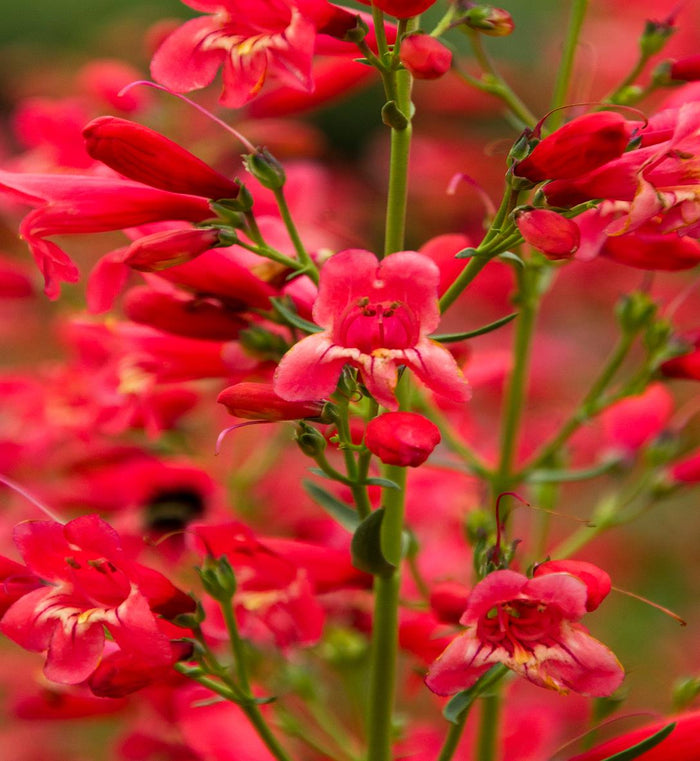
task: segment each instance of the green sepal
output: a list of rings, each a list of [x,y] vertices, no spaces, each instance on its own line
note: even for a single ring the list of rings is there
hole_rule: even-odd
[[[396,567],[386,559],[381,548],[381,528],[384,515],[384,508],[378,508],[362,521],[354,532],[351,544],[351,555],[353,565],[360,570],[376,575],[390,575]]]
[[[507,667],[502,664],[497,664],[484,674],[469,688],[458,693],[451,698],[445,706],[443,710],[443,717],[454,724],[460,724],[463,719],[477,698],[498,682],[508,671]]]
[[[323,488],[312,481],[305,480],[301,483],[305,490],[312,498],[317,503],[341,525],[350,532],[354,532],[360,524],[360,520],[356,511]]]
[[[653,735],[625,750],[601,760],[602,761],[630,761],[639,757],[644,753],[662,742],[676,727],[676,723],[672,722],[664,727]]]
[[[513,320],[518,316],[519,312],[514,312],[493,322],[474,330],[460,333],[444,334],[428,336],[430,339],[441,343],[452,343],[468,339],[491,332],[507,324]]]
[[[293,326],[309,334],[323,332],[323,328],[313,323],[302,318],[294,311],[286,306],[281,299],[275,298],[269,298],[274,310],[287,322]]]

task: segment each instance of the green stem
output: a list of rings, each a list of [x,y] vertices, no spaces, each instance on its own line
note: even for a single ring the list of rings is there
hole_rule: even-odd
[[[368,748],[367,761],[389,761],[392,757],[392,724],[396,685],[396,663],[398,648],[398,611],[400,576],[399,569],[395,570],[386,576],[376,576],[374,585],[375,599],[372,633],[372,642],[368,712]]]
[[[404,249],[408,185],[408,172],[412,130],[410,119],[411,104],[410,97],[412,79],[409,71],[401,70],[395,72],[396,92],[396,105],[409,121],[404,129],[391,128],[390,162],[386,214],[386,221],[384,247],[384,256]]]
[[[529,126],[533,126],[538,122],[535,116],[508,84],[492,63],[483,46],[482,35],[475,30],[466,30],[474,55],[482,70],[482,78],[478,79],[456,69],[458,74],[465,82],[493,95],[499,98],[520,121]]]
[[[447,735],[446,735],[439,755],[436,761],[450,761],[457,749],[462,736],[468,714],[466,710],[458,723],[451,723]]]
[[[494,496],[509,490],[515,481],[512,471],[519,438],[519,431],[523,410],[528,376],[533,333],[540,301],[540,269],[528,263],[524,268],[517,270],[518,286],[517,302],[519,309],[514,345],[514,363],[506,391],[500,441],[500,454],[498,467],[492,482]]]
[[[371,453],[364,453],[356,460],[351,448],[352,440],[349,425],[349,401],[344,398],[338,402],[338,415],[337,426],[338,436],[344,458],[347,475],[347,479],[341,476],[339,480],[348,485],[351,490],[360,520],[365,518],[371,513],[371,505],[366,487],[363,483],[367,477]]]
[[[279,211],[298,257],[299,261],[303,266],[303,272],[317,285],[319,281],[319,276],[318,269],[308,253],[299,235],[298,231],[294,222],[282,188],[273,190]]]
[[[566,105],[579,37],[588,6],[588,0],[573,0],[571,13],[561,61],[559,66],[551,106],[553,110]],[[563,114],[558,112],[551,117],[551,125],[553,130],[560,125],[563,119]]]
[[[495,761],[496,757],[500,711],[501,696],[498,694],[484,696],[481,700],[481,719],[477,741],[477,749],[475,761]]]
[[[222,601],[220,605],[228,632],[232,654],[234,658],[236,673],[239,685],[246,697],[250,697],[250,683],[247,671],[245,653],[243,642],[240,635],[234,613],[232,601]]]
[[[491,259],[506,250],[507,246],[503,247],[503,242],[508,240],[508,246],[513,240],[511,226],[507,221],[510,214],[517,205],[519,197],[519,192],[509,187],[503,197],[499,208],[488,230],[476,250],[476,255],[472,257],[464,268],[440,299],[439,306],[441,313],[445,312],[455,301]]]

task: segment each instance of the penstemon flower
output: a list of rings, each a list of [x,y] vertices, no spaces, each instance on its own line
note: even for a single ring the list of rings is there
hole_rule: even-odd
[[[426,680],[428,687],[438,694],[452,694],[472,686],[478,678],[496,664],[501,663],[535,684],[562,692],[571,691],[593,696],[611,695],[622,682],[624,672],[612,652],[592,637],[578,621],[586,612],[588,590],[585,583],[570,573],[551,573],[532,579],[511,570],[500,570],[492,573],[473,588],[460,621],[467,629],[454,640],[431,667]]]
[[[379,403],[391,409],[397,408],[394,392],[400,365],[406,365],[433,391],[457,401],[469,399],[469,389],[454,359],[448,350],[427,337],[439,323],[437,296],[439,269],[427,256],[410,251],[394,253],[379,262],[372,252],[353,249],[334,255],[323,267],[318,297],[313,308],[313,318],[324,330],[303,339],[284,356],[275,373],[275,390],[284,399],[302,401],[326,398],[334,392],[343,367],[348,364],[359,370],[363,383]]]

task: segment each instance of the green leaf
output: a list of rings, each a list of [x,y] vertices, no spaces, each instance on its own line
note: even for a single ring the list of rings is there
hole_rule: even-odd
[[[351,553],[353,565],[360,570],[377,575],[389,575],[396,567],[386,559],[381,550],[381,527],[384,516],[384,508],[378,508],[362,521],[356,529],[351,542]]]
[[[374,485],[379,486],[385,488],[396,489],[400,489],[400,486],[395,482],[389,479],[378,477],[372,477],[365,480],[364,483],[366,485]]]
[[[453,696],[445,706],[443,710],[443,716],[449,721],[454,724],[461,723],[477,698],[498,682],[508,671],[507,667],[502,664],[497,664],[484,674],[469,688],[460,692]]]
[[[507,324],[513,320],[519,315],[517,311],[475,330],[459,333],[435,335],[428,337],[432,340],[442,343],[450,343],[464,340],[488,333],[501,327]]]
[[[514,253],[509,251],[507,251],[498,255],[497,258],[506,261],[510,261],[515,263],[524,268],[525,263],[521,257]]]
[[[604,761],[630,761],[639,757],[644,753],[662,742],[676,727],[676,723],[674,722],[665,726],[653,735],[625,750],[601,760]]]
[[[273,307],[278,314],[291,325],[298,328],[303,331],[310,334],[323,332],[323,328],[313,323],[302,318],[293,310],[286,306],[281,299],[274,298],[270,298]]]
[[[354,532],[358,527],[360,523],[359,517],[356,511],[320,486],[312,481],[304,480],[302,483],[304,489],[314,500],[339,523],[350,532]]]

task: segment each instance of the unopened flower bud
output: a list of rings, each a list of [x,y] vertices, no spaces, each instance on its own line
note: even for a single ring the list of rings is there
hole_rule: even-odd
[[[578,225],[573,221],[551,210],[543,209],[531,209],[523,211],[516,216],[516,224],[526,242],[543,253],[550,260],[570,259],[578,249],[580,241],[580,231]]]
[[[271,384],[248,382],[242,382],[224,389],[217,398],[217,402],[224,405],[230,414],[239,417],[248,419],[281,420],[294,420],[306,418],[318,418],[323,414],[324,404],[320,401],[298,402],[290,402],[283,399],[276,394]]]
[[[450,69],[452,58],[452,52],[435,38],[423,33],[415,33],[409,35],[402,40],[399,55],[402,65],[417,79],[436,79],[442,76]]]
[[[640,51],[645,57],[649,57],[660,52],[666,44],[671,35],[675,33],[676,29],[670,20],[659,21],[647,20],[644,31],[639,41]]]
[[[210,556],[205,559],[202,567],[197,570],[199,574],[205,591],[213,598],[222,602],[226,602],[232,598],[236,591],[237,585],[235,574],[227,558],[224,556],[216,558]]]
[[[602,569],[589,562],[576,560],[555,560],[544,562],[536,567],[533,576],[537,577],[552,573],[567,573],[579,579],[586,585],[587,591],[586,608],[589,612],[595,610],[609,593],[612,587],[610,576]]]
[[[105,164],[126,177],[153,187],[176,193],[195,195],[210,199],[236,198],[239,192],[239,184],[216,171],[184,148],[159,133],[144,126],[121,118],[106,116],[93,120],[83,130],[87,151],[91,157]]]
[[[277,190],[283,187],[286,181],[286,177],[284,169],[280,162],[265,148],[261,148],[254,153],[244,156],[243,161],[246,168],[264,187],[273,190]]]
[[[619,324],[625,332],[635,332],[651,322],[656,313],[657,307],[647,294],[638,291],[625,296],[620,300],[616,307],[616,313]]]
[[[219,234],[216,229],[208,228],[190,228],[178,230],[168,230],[139,238],[130,245],[125,253],[124,261],[130,267],[137,270],[147,272],[155,272],[190,261],[206,251],[219,245]]]
[[[700,451],[697,451],[689,456],[676,462],[669,470],[669,474],[674,482],[678,482],[692,484],[700,483]]]
[[[514,174],[534,182],[539,182],[549,179],[571,179],[597,168],[620,156],[625,151],[634,127],[620,114],[609,111],[603,111],[586,114],[571,121],[549,135],[536,145],[528,156],[513,167]]]
[[[668,347],[678,355],[662,363],[659,368],[662,374],[667,377],[680,378],[691,380],[700,380],[700,330],[675,339],[676,346],[671,345]]]
[[[687,82],[700,80],[700,54],[696,54],[672,62],[670,66],[670,78],[674,81],[683,81]]]
[[[323,453],[326,447],[327,443],[323,435],[314,427],[303,422],[300,422],[296,434],[296,442],[303,453],[308,456],[314,458]]]
[[[346,9],[329,4],[328,15],[319,26],[317,30],[319,34],[325,34],[330,36],[347,42],[358,43],[362,41],[366,36],[369,30],[367,23],[358,14]]]
[[[490,36],[506,36],[511,34],[514,28],[514,23],[511,14],[506,10],[487,5],[470,7],[463,18],[464,23],[470,28]]]
[[[428,419],[416,413],[404,412],[387,412],[371,420],[367,426],[365,437],[365,444],[383,463],[405,467],[416,467],[425,462],[441,439],[439,429]]]

